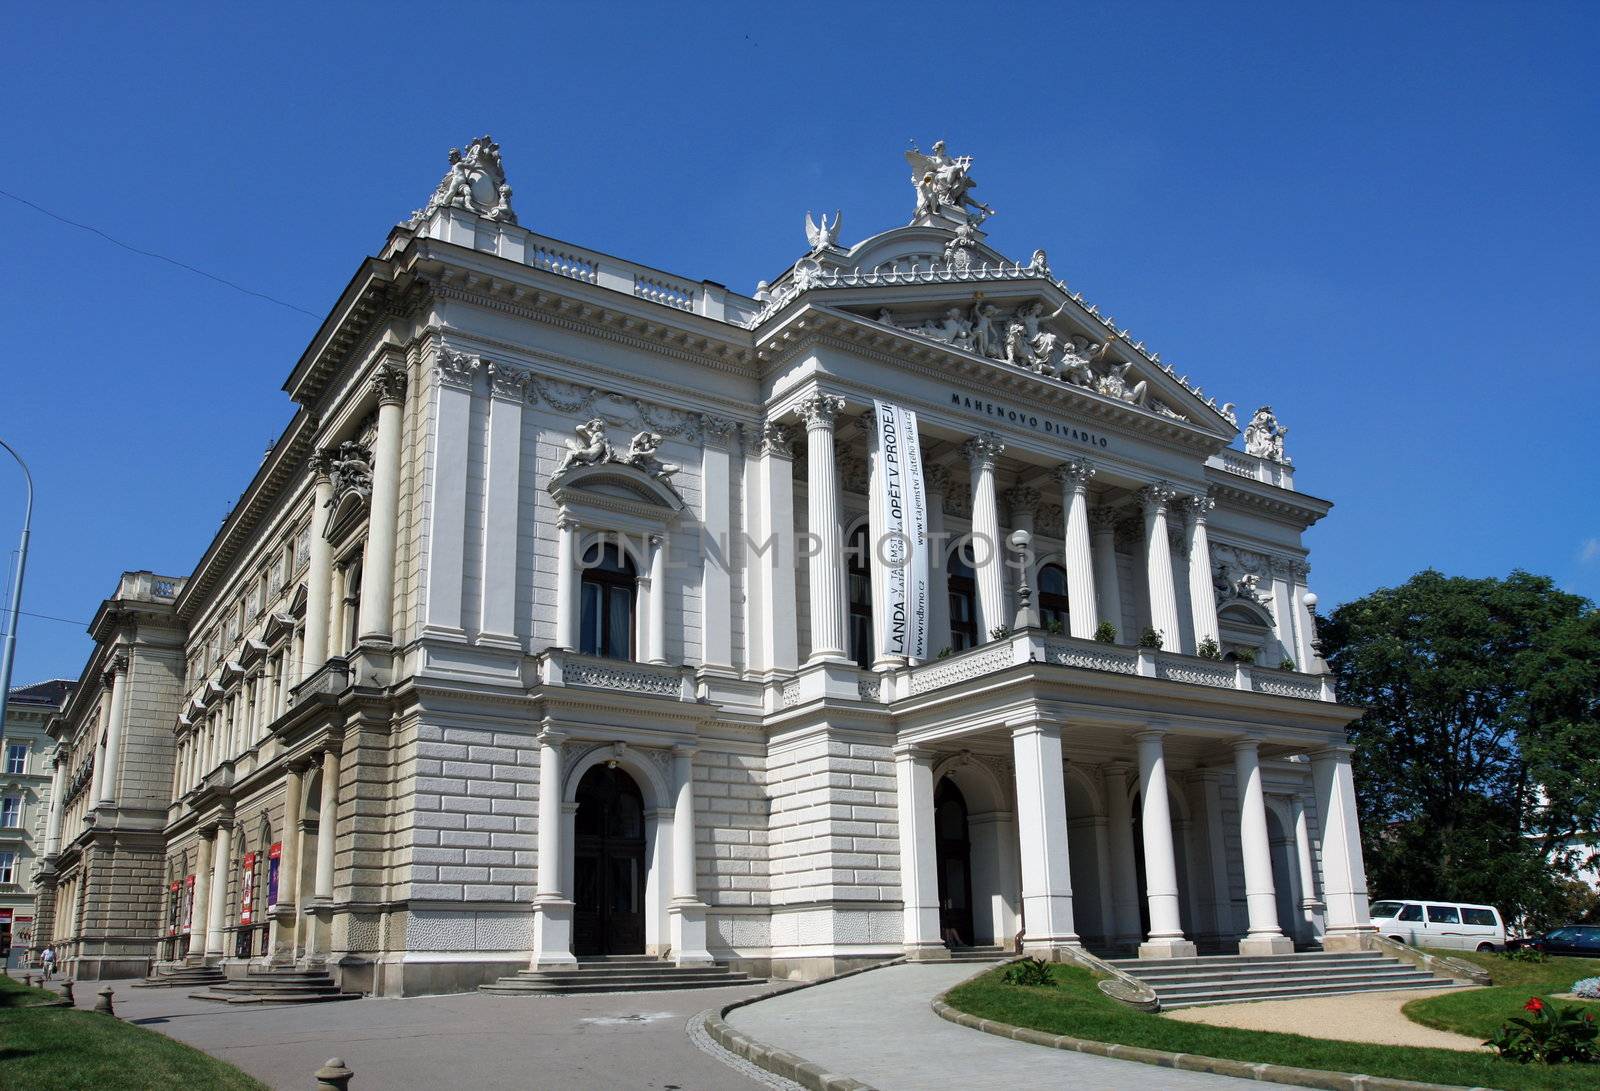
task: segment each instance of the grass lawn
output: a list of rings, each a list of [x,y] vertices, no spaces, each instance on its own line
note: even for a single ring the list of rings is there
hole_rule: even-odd
[[[54,997],[53,993],[27,988],[14,979],[0,975],[0,1087],[50,1091],[115,1088],[119,1091],[166,1091],[177,1086],[228,1091],[265,1091],[264,1086],[235,1068],[179,1042],[112,1017],[67,1008],[35,1006]]]
[[[1004,984],[1000,968],[951,991],[946,999],[953,1007],[978,1017],[1093,1040],[1229,1059],[1513,1091],[1593,1091],[1600,1083],[1600,1070],[1593,1066],[1537,1067],[1502,1061],[1495,1055],[1334,1041],[1297,1035],[1252,1031],[1182,1022],[1135,1010],[1100,994],[1089,970],[1064,964],[1052,965],[1056,986],[1028,988]],[[1152,1086],[1159,1086],[1159,1077],[1152,1075]]]
[[[1488,969],[1495,983],[1492,988],[1471,990],[1411,1001],[1402,1010],[1413,1021],[1427,1026],[1486,1039],[1509,1017],[1523,1014],[1521,1008],[1530,996],[1539,996],[1549,1001],[1553,993],[1569,993],[1574,982],[1582,978],[1600,975],[1600,960],[1571,957],[1552,957],[1543,963],[1514,961],[1490,953],[1431,951],[1471,961]],[[1559,1005],[1577,1004],[1592,1011],[1600,1020],[1600,1001],[1554,1000]],[[1600,1087],[1600,1073],[1596,1073],[1595,1084]]]

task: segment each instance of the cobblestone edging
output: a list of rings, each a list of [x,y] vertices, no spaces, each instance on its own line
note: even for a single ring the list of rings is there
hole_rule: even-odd
[[[935,997],[930,1005],[933,1012],[947,1021],[997,1036],[1052,1048],[1176,1069],[1335,1091],[1460,1091],[1456,1086],[1302,1068],[1265,1063],[1254,1063],[1095,1041],[1050,1033],[979,1018],[955,1009],[944,1000],[948,992],[988,972],[992,967],[975,974]]]
[[[807,989],[906,962],[906,958],[901,957],[809,982],[777,989],[727,1005],[718,1012],[707,1014],[703,1028],[718,1045],[768,1071],[799,1084],[811,1091],[877,1091],[872,1086],[848,1076],[827,1071],[824,1067],[789,1051],[765,1044],[733,1028],[723,1018],[732,1010],[782,995]]]

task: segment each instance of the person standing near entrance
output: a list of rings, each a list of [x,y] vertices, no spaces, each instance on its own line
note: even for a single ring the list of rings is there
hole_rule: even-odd
[[[52,946],[47,945],[41,955],[41,961],[43,966],[44,980],[49,981],[53,976],[56,959],[56,954]]]

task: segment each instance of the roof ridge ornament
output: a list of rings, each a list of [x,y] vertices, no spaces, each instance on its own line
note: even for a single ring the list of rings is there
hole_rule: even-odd
[[[449,150],[449,168],[425,207],[412,213],[405,226],[416,227],[442,208],[456,207],[498,222],[516,225],[518,220],[511,206],[512,189],[507,181],[499,146],[488,134],[472,139],[464,155],[458,147]]]
[[[814,255],[826,249],[837,247],[843,212],[836,210],[831,225],[825,213],[820,216],[820,224],[813,222],[812,215],[808,209],[805,222],[807,239],[811,249],[810,253]]]
[[[975,227],[996,211],[970,195],[976,184],[969,176],[972,156],[953,157],[947,153],[945,140],[936,140],[929,154],[921,153],[914,140],[904,157],[912,169],[911,182],[917,192],[917,204],[911,223],[915,225],[927,225],[938,219],[959,224],[970,223]]]

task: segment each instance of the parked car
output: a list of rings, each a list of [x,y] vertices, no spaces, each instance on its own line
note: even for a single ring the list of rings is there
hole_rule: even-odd
[[[1600,957],[1600,926],[1589,926],[1577,925],[1553,929],[1541,934],[1510,940],[1507,946],[1509,950],[1533,948],[1551,955],[1571,955],[1591,957]]]
[[[1508,942],[1502,917],[1493,906],[1426,900],[1384,900],[1371,905],[1371,917],[1381,936],[1414,946],[1489,951],[1504,948]]]

